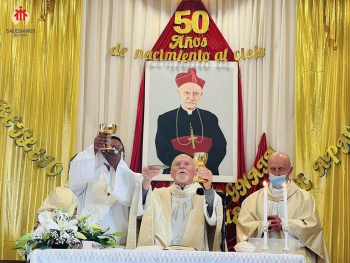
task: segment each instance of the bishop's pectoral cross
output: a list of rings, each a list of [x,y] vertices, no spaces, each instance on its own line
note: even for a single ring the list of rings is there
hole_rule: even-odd
[[[199,138],[197,137],[195,137],[194,134],[193,129],[190,123],[190,138],[187,140],[190,140],[192,142],[192,146],[194,150],[196,148],[195,145],[195,139]]]

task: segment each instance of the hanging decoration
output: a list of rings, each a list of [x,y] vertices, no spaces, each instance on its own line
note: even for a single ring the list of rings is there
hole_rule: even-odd
[[[47,19],[47,15],[52,12],[53,0],[42,0],[41,8],[41,12],[39,20],[42,21],[46,21]]]
[[[2,119],[2,124],[8,128],[14,126],[14,130],[10,130],[9,135],[15,142],[18,147],[22,147],[25,152],[28,156],[31,161],[36,162],[39,168],[46,168],[47,175],[52,176],[56,176],[60,174],[63,170],[63,166],[62,162],[55,161],[55,157],[49,155],[45,155],[46,149],[42,147],[36,148],[32,147],[37,143],[37,139],[30,133],[29,128],[22,123],[22,118],[13,114],[12,113],[12,109],[5,100],[0,100],[0,119]]]
[[[319,173],[321,177],[327,174],[327,170],[331,168],[332,166],[332,162],[337,163],[335,164],[340,164],[340,161],[336,155],[337,155],[339,151],[338,150],[340,149],[342,153],[349,154],[350,150],[350,125],[346,125],[343,132],[340,136],[336,144],[337,145],[332,145],[328,147],[326,151],[324,156],[319,156],[317,160],[314,162],[313,167],[314,170],[319,172]]]

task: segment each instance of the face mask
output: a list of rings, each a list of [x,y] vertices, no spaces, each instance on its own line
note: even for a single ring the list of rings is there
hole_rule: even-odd
[[[287,181],[286,178],[287,175],[286,174],[284,175],[276,176],[272,174],[270,174],[269,177],[269,179],[272,184],[275,188],[282,188],[284,182],[285,183]]]

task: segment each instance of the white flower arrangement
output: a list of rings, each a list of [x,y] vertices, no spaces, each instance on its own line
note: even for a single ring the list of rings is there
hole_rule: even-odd
[[[29,254],[32,250],[37,249],[60,248],[80,248],[82,240],[94,241],[102,245],[102,247],[115,247],[118,245],[116,237],[125,235],[122,232],[108,233],[109,229],[102,230],[97,221],[97,217],[92,214],[84,216],[78,217],[74,215],[76,204],[73,204],[67,213],[62,208],[51,212],[45,211],[40,213],[38,216],[39,221],[37,226],[33,231],[22,236],[16,240],[16,244],[11,250],[19,250],[19,254],[27,260]]]

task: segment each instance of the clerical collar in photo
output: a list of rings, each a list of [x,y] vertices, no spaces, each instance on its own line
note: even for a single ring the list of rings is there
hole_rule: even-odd
[[[182,105],[181,104],[181,108],[187,112],[189,114],[187,115],[192,115],[192,112],[197,108],[195,108],[192,110],[190,110],[184,109]]]

